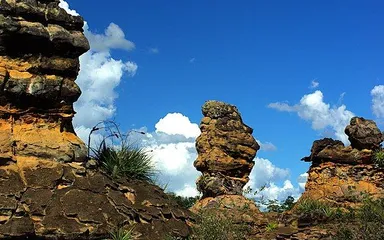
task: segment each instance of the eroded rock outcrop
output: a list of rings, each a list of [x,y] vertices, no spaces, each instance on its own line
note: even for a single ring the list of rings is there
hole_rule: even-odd
[[[59,161],[82,161],[86,155],[86,149],[84,143],[75,135],[72,125],[72,119],[74,115],[73,104],[82,93],[75,82],[79,69],[79,62],[78,57],[89,49],[89,44],[82,32],[83,21],[81,17],[68,15],[64,10],[58,7],[58,1],[23,1],[1,0],[0,5],[0,149],[1,159],[8,159],[11,155],[26,156],[32,156]]]
[[[382,134],[373,121],[362,118],[354,117],[346,128],[345,132],[349,137],[351,145],[347,147],[340,141],[327,138],[320,140],[316,140],[313,144],[310,156],[303,158],[304,161],[313,162],[308,172],[309,175],[304,194],[301,198],[303,199],[307,197],[314,199],[320,199],[341,207],[353,206],[362,200],[362,193],[367,193],[373,197],[382,197],[384,193],[384,168],[378,166],[373,161],[373,156],[380,147],[383,138]]]
[[[161,189],[146,182],[129,180],[125,181],[114,181],[97,169],[91,170],[85,168],[86,146],[76,135],[72,126],[72,119],[74,115],[73,103],[77,100],[81,92],[75,82],[79,69],[79,56],[90,48],[82,32],[83,18],[71,16],[58,6],[60,0],[0,0],[0,238],[21,239],[102,239],[109,238],[109,232],[118,227],[133,228],[133,233],[143,239],[163,239],[167,236],[185,237],[190,234],[189,222],[193,220],[188,210],[183,210],[167,197]]]
[[[265,227],[267,223],[256,205],[254,201],[248,199],[242,195],[244,185],[249,181],[249,175],[254,165],[254,158],[260,147],[252,135],[253,129],[243,123],[240,113],[236,107],[219,101],[207,101],[202,108],[203,117],[200,124],[201,134],[196,141],[196,147],[198,156],[194,163],[196,169],[202,172],[202,176],[196,181],[197,187],[202,194],[202,198],[190,209],[196,213],[207,211],[212,211],[212,214],[226,218],[231,219],[234,224],[245,225],[249,226],[248,239],[254,239],[255,235],[260,234],[260,228],[254,226],[260,226]]]
[[[221,195],[241,195],[243,186],[249,181],[249,175],[254,165],[254,158],[258,149],[260,148],[256,141],[252,135],[253,130],[243,123],[240,113],[236,107],[222,102],[214,101],[207,101],[202,108],[203,118],[200,126],[201,134],[196,141],[196,147],[198,155],[194,165],[198,171],[202,172],[202,176],[198,179],[197,184],[198,188],[203,194],[203,198],[208,197],[215,197]]]

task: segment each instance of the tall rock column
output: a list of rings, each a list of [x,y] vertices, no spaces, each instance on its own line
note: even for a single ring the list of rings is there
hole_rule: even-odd
[[[200,126],[201,134],[196,141],[196,147],[198,155],[194,165],[198,171],[202,172],[202,176],[198,179],[197,184],[198,189],[203,193],[203,197],[215,197],[221,195],[241,195],[243,186],[249,181],[249,175],[254,165],[254,159],[257,151],[260,147],[252,135],[253,130],[243,123],[240,113],[236,107],[222,102],[214,101],[207,101],[202,108],[203,118]]]
[[[36,157],[42,159],[64,162],[75,161],[83,161],[86,155],[86,148],[83,142],[76,136],[72,124],[72,119],[74,115],[73,103],[79,98],[81,91],[75,82],[79,69],[79,61],[78,57],[89,49],[89,44],[83,33],[83,19],[78,16],[71,16],[58,6],[59,0],[18,1],[12,0],[0,0],[0,162],[15,160],[19,157]]]
[[[249,176],[254,164],[254,159],[260,147],[252,135],[253,129],[243,123],[241,116],[237,108],[232,105],[217,101],[207,101],[202,108],[203,117],[200,124],[201,134],[196,141],[196,147],[198,156],[194,163],[195,168],[202,173],[196,182],[198,190],[202,193],[202,197],[190,210],[196,213],[207,211],[211,211],[219,218],[230,219],[232,223],[237,224],[243,227],[247,225],[251,227],[243,234],[247,235],[247,239],[259,239],[255,236],[260,233],[260,228],[251,226],[265,226],[267,221],[260,212],[254,201],[246,198],[242,193],[243,188],[249,180]]]

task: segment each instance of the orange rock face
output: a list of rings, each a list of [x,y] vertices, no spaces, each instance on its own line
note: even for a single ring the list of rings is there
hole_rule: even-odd
[[[5,0],[0,2],[0,141],[0,161],[16,161],[17,156],[32,157],[56,161],[83,161],[86,155],[86,149],[84,144],[76,135],[72,126],[72,119],[74,115],[73,104],[82,93],[75,82],[79,69],[79,62],[78,57],[89,49],[89,44],[82,31],[83,21],[81,17],[70,16],[62,9],[58,7],[58,1],[19,1]]]
[[[315,141],[311,150],[311,155],[302,159],[313,163],[308,172],[309,174],[304,193],[301,198],[310,198],[329,202],[335,205],[343,207],[358,205],[365,193],[374,198],[384,197],[384,168],[374,163],[373,159],[375,152],[380,145],[381,133],[374,122],[360,118],[353,118],[350,125],[346,127],[346,132],[350,140],[354,139],[351,146],[345,147],[342,142],[333,140],[328,138]]]
[[[259,147],[252,135],[253,130],[243,123],[241,116],[236,107],[222,102],[214,101],[207,101],[202,108],[203,118],[200,126],[201,134],[196,141],[196,148],[198,153],[198,157],[194,163],[195,168],[202,172],[202,176],[198,179],[197,184],[198,188],[203,194],[203,198],[208,197],[215,197],[220,195],[233,194],[241,195],[243,186],[249,181],[248,177],[254,164],[253,160]]]

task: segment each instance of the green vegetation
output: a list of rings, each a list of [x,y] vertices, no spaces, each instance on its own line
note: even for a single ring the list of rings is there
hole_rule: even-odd
[[[272,223],[268,223],[266,227],[266,231],[269,232],[273,231],[278,228],[278,223],[274,222],[270,222]]]
[[[122,145],[115,147],[111,146],[107,146],[104,141],[100,146],[95,152],[94,158],[98,161],[101,167],[105,172],[109,174],[114,178],[119,178],[126,177],[132,179],[151,181],[156,172],[152,164],[151,157],[142,149],[138,147],[134,147],[127,145]]]
[[[192,207],[196,202],[196,201],[200,199],[200,197],[199,196],[193,197],[187,197],[179,196],[172,192],[168,193],[167,194],[169,199],[174,201],[181,207],[185,209],[188,209]]]
[[[342,211],[338,208],[333,208],[327,203],[309,198],[305,198],[298,202],[295,209],[296,213],[304,215],[310,215],[317,218],[322,219],[331,220],[337,218],[338,218],[342,215]]]
[[[292,196],[288,196],[286,200],[285,201],[281,203],[277,200],[267,200],[269,201],[265,204],[267,207],[268,212],[276,212],[281,213],[285,211],[291,210],[294,206],[295,204],[295,200]]]
[[[114,178],[125,178],[143,180],[151,182],[156,173],[156,171],[149,154],[142,148],[129,143],[128,139],[130,132],[127,134],[122,134],[117,126],[114,122],[108,121],[110,122],[101,122],[93,128],[91,132],[102,129],[106,129],[107,136],[102,140],[97,149],[92,149],[93,153],[93,157],[98,163],[102,170]],[[104,126],[103,128],[97,126],[102,123]],[[91,134],[90,133],[89,140],[90,141]],[[140,132],[138,133],[145,134]]]
[[[119,228],[113,232],[110,232],[111,239],[114,240],[132,240],[133,238],[132,233],[132,229],[130,230],[126,230],[122,228]]]
[[[381,150],[378,150],[374,153],[373,158],[373,162],[376,164],[380,167],[384,167],[384,150],[380,149]]]
[[[360,239],[369,240],[376,240],[383,239],[384,233],[384,199],[373,200],[372,198],[366,197],[363,202],[363,204],[360,208],[355,210],[351,210],[353,213],[344,216],[343,226],[342,226],[333,239],[338,240],[356,240]]]
[[[199,220],[198,224],[193,227],[193,235],[188,239],[193,240],[229,240],[227,239],[240,240],[245,239],[249,229],[245,224],[240,224],[234,223],[231,219],[224,216],[218,211],[213,210],[205,210],[199,213]]]

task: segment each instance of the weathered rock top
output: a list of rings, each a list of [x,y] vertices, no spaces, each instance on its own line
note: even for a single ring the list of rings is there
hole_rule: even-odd
[[[352,145],[346,146],[340,141],[327,138],[314,141],[311,151],[311,156],[301,159],[312,163],[308,172],[308,178],[305,189],[301,199],[310,198],[325,201],[340,207],[352,207],[356,206],[362,201],[361,197],[361,193],[369,194],[371,197],[376,198],[384,196],[384,189],[382,183],[384,180],[384,169],[378,166],[374,163],[373,158],[375,151],[379,149],[382,141],[382,134],[376,125],[374,121],[357,117],[353,117],[345,130]]]
[[[361,117],[353,117],[350,122],[350,125],[346,126],[345,132],[349,137],[350,142],[352,147],[360,150],[364,149],[375,150],[379,148],[381,144],[384,140],[384,136],[373,120],[368,120]]]
[[[232,105],[217,101],[207,101],[202,108],[203,117],[200,124],[201,134],[196,141],[196,145],[198,156],[194,164],[197,170],[201,171],[203,175],[198,181],[198,187],[203,193],[204,197],[208,196],[213,197],[224,194],[241,194],[242,188],[248,181],[248,177],[254,164],[253,160],[257,151],[260,147],[252,135],[253,130],[243,123],[241,116],[237,108]]]
[[[345,131],[349,138],[351,145],[347,147],[339,140],[334,140],[330,138],[326,138],[314,141],[311,151],[311,155],[302,159],[304,161],[316,163],[329,162],[353,164],[359,164],[363,163],[368,164],[372,163],[372,159],[373,151],[379,149],[383,140],[383,135],[378,128],[374,121],[358,117],[351,118],[350,124],[346,127]]]

